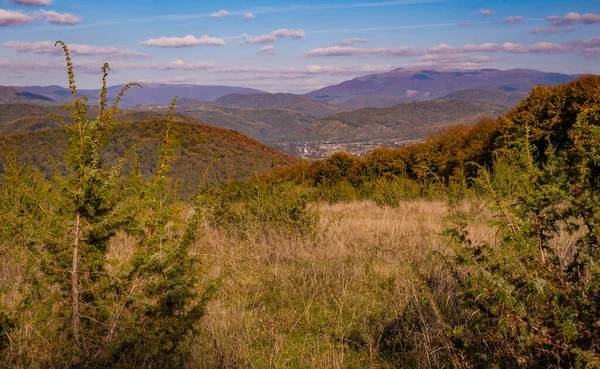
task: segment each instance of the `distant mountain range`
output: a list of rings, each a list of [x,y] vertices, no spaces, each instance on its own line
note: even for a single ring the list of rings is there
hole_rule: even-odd
[[[359,147],[355,153],[363,152],[373,145],[403,145],[405,141],[418,141],[452,124],[472,124],[485,117],[495,117],[525,98],[532,87],[538,85],[554,85],[573,80],[576,76],[525,69],[500,70],[486,69],[465,71],[453,70],[397,69],[389,72],[364,76],[302,95],[286,93],[268,93],[248,88],[216,86],[148,84],[142,89],[134,88],[127,92],[121,106],[132,110],[122,112],[117,119],[126,122],[155,120],[166,113],[173,96],[179,96],[176,112],[179,120],[236,130],[254,139],[298,156],[301,150],[303,157],[317,157],[306,154],[310,145],[321,155],[329,150],[349,150],[350,144]],[[58,86],[0,87],[0,126],[0,135],[22,133],[58,127],[58,123],[45,114],[57,112],[55,105],[70,100],[70,90]],[[79,90],[79,95],[88,95],[92,104],[97,90]],[[122,86],[109,87],[109,98],[114,98]],[[96,109],[91,107],[89,112],[95,115]],[[323,150],[323,144],[334,144]],[[58,112],[67,118],[67,112]]]
[[[467,71],[454,70],[405,69],[401,68],[386,73],[374,74],[357,78],[311,92],[305,95],[329,103],[351,108],[374,107],[383,107],[403,103],[429,100],[444,96],[457,91],[468,89],[483,89],[510,93],[517,92],[526,92],[536,85],[554,85],[571,81],[578,77],[559,73],[548,73],[536,70],[526,69],[512,69],[508,70],[484,69]]]
[[[245,94],[262,93],[263,91],[249,88],[222,86],[210,86],[181,84],[177,85],[161,84],[148,84],[144,83],[142,88],[133,87],[126,93],[121,101],[121,107],[128,107],[139,104],[166,104],[170,103],[174,96],[202,101],[213,100],[226,95],[233,94]],[[22,101],[35,102],[44,98],[51,102],[61,103],[71,101],[71,95],[69,89],[58,86],[23,86],[21,87],[12,87],[22,97],[26,97]],[[98,96],[98,90],[78,90],[78,95],[87,95],[90,99],[90,103],[94,104]],[[116,85],[108,88],[108,100],[113,101],[124,85]]]
[[[144,89],[132,88],[122,99],[123,108],[135,105],[168,104],[174,96],[179,96],[179,105],[186,106],[213,105],[249,109],[279,108],[299,111],[320,118],[343,111],[366,107],[385,107],[405,103],[430,100],[463,90],[471,90],[476,97],[483,90],[488,97],[496,93],[496,100],[508,105],[537,85],[555,85],[573,80],[579,76],[525,69],[495,70],[497,69],[458,70],[407,69],[400,68],[389,72],[363,76],[301,95],[284,93],[272,94],[250,88],[222,86],[151,84],[143,84]],[[0,102],[62,103],[70,100],[70,91],[66,88],[58,86],[46,86],[0,87]],[[113,99],[123,86],[119,85],[107,88],[109,99]],[[79,90],[79,95],[88,95],[93,104],[98,90]]]

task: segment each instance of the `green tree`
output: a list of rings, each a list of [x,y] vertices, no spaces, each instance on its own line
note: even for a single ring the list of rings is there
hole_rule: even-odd
[[[171,127],[174,98],[167,122],[167,128],[155,174],[146,181],[140,174],[135,163],[131,175],[122,174],[127,157],[112,167],[103,166],[100,151],[117,123],[113,120],[119,101],[127,89],[138,85],[134,83],[127,84],[118,95],[112,107],[108,108],[106,80],[110,65],[103,65],[98,116],[93,121],[86,118],[87,98],[77,96],[73,66],[67,46],[59,40],[65,54],[72,101],[71,105],[73,124],[63,122],[69,138],[67,162],[70,173],[63,176],[58,170],[51,181],[45,180],[37,171],[19,163],[16,156],[7,148],[3,148],[5,173],[2,179],[2,217],[8,226],[2,232],[4,242],[23,255],[22,261],[28,268],[28,278],[22,289],[17,310],[0,312],[0,322],[9,342],[1,341],[4,365],[75,367],[137,366],[146,367],[182,366],[185,355],[183,344],[203,314],[211,289],[198,294],[198,262],[188,251],[195,239],[200,215],[200,201],[194,201],[191,213],[184,203],[178,201],[174,184],[167,174],[174,149]],[[132,244],[126,257],[110,259],[112,241],[117,236],[131,238]],[[35,334],[29,333],[25,327],[30,327]]]

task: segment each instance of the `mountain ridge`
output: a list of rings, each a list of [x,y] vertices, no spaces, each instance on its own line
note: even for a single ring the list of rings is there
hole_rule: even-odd
[[[320,118],[347,110],[342,107],[330,104],[311,97],[288,93],[255,93],[251,94],[230,94],[216,99],[211,103],[213,105],[240,108],[243,109],[253,109],[258,108],[262,109],[273,108],[279,108],[298,111],[307,114]]]
[[[164,84],[142,83],[142,88],[133,87],[127,91],[120,103],[122,107],[129,107],[139,104],[169,104],[174,96],[178,96],[182,98],[188,98],[200,100],[213,100],[226,95],[234,93],[244,94],[251,93],[265,93],[264,91],[243,87],[215,85],[171,84]],[[62,103],[71,101],[70,89],[56,85],[50,85],[48,86],[5,86],[15,88],[20,92],[32,94],[45,97],[51,99],[57,103]],[[90,102],[94,103],[99,91],[96,89],[78,89],[79,96],[86,95],[90,98]],[[107,94],[109,101],[113,101],[124,85],[114,85],[107,88]]]
[[[384,107],[398,104],[430,100],[464,89],[481,88],[503,90],[510,92],[518,91],[525,92],[537,85],[554,85],[571,81],[578,76],[520,68],[501,70],[485,68],[472,70],[448,69],[398,68],[389,72],[366,75],[349,80],[317,90],[309,92],[305,96],[316,98],[325,102],[351,108],[376,107]]]

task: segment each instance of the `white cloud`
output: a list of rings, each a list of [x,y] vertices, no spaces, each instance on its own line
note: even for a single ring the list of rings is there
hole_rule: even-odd
[[[211,13],[210,16],[213,18],[219,18],[230,15],[230,12],[226,10],[222,9],[216,12]]]
[[[307,36],[303,30],[286,29],[282,28],[265,35],[253,37],[244,34],[241,43],[270,43],[275,42],[278,38],[287,37],[298,39],[303,39]]]
[[[572,28],[566,28],[552,27],[547,29],[541,28],[536,28],[531,31],[526,32],[529,34],[545,34],[566,33],[575,31],[576,28],[570,27]]]
[[[81,22],[81,17],[77,16],[67,13],[58,13],[54,11],[49,11],[41,10],[40,13],[45,17],[47,22],[55,24],[72,25],[77,24]]]
[[[15,74],[36,71],[42,71],[55,70],[60,68],[64,68],[63,63],[59,63],[55,61],[32,62],[20,60],[0,60],[0,74]]]
[[[136,58],[147,57],[147,54],[131,50],[127,50],[110,47],[96,47],[88,45],[71,44],[69,45],[69,50],[72,55],[93,56],[107,56],[117,58]],[[54,46],[54,42],[50,41],[30,42],[25,42],[12,41],[1,44],[3,47],[11,49],[15,52],[20,53],[55,55],[62,55],[64,50],[60,47]]]
[[[318,57],[374,55],[379,55],[405,57],[420,56],[426,56],[431,60],[435,59],[431,55],[452,55],[458,58],[458,55],[466,55],[472,53],[506,53],[511,54],[538,53],[556,53],[574,51],[578,51],[573,48],[594,47],[600,46],[600,36],[587,40],[578,40],[563,44],[547,42],[541,42],[528,46],[516,43],[507,42],[502,44],[493,43],[473,44],[468,44],[460,46],[453,46],[445,44],[441,44],[427,49],[421,49],[413,47],[383,48],[364,48],[335,46],[326,48],[319,48],[311,50],[304,54],[307,56]],[[484,60],[475,58],[472,62],[481,62]]]
[[[527,52],[527,48],[522,45],[508,42],[503,44],[490,43],[478,44],[468,44],[458,47],[442,44],[431,48],[427,50],[427,54],[454,54],[468,52],[494,52],[517,53],[523,53]]]
[[[318,75],[320,79],[330,76],[357,76],[374,73],[386,72],[396,68],[396,65],[364,65],[343,67],[326,65],[312,65],[302,68],[295,68],[275,69],[246,66],[217,67],[212,63],[206,63],[196,62],[188,63],[181,60],[177,60],[173,62],[144,64],[145,63],[118,62],[110,63],[112,72],[118,73],[130,69],[138,70],[143,69],[161,71],[181,71],[204,70],[218,77],[219,80],[242,81],[256,81],[299,80]],[[0,74],[24,75],[39,72],[46,72],[60,70],[64,70],[65,66],[63,60],[56,60],[32,62],[19,60],[0,60]],[[94,61],[75,61],[75,73],[100,74],[101,63]],[[158,76],[141,81],[148,83],[177,83],[192,82],[186,77],[163,77]]]
[[[313,49],[305,54],[305,55],[313,57],[347,56],[362,55],[377,55],[400,56],[413,56],[423,54],[423,51],[413,47],[385,48],[363,48],[351,47],[333,46],[333,47]]]
[[[467,44],[459,49],[463,52],[501,52],[517,54],[523,53],[527,53],[527,49],[524,45],[507,42],[502,44],[488,43],[476,45],[477,44]]]
[[[515,54],[525,53],[528,51],[526,47],[520,44],[510,43],[511,42],[507,42],[503,44],[502,45],[502,51],[509,53],[517,53]]]
[[[270,72],[270,69],[256,67],[242,66],[235,66],[233,67],[222,67],[211,70],[212,73],[266,73]]]
[[[462,53],[454,53],[452,54],[428,54],[421,57],[417,60],[416,66],[421,66],[449,68],[451,67],[458,68],[468,68],[479,67],[482,65],[493,61],[493,59],[486,55],[470,55]]]
[[[587,58],[596,58],[600,56],[600,36],[596,36],[589,39],[581,39],[573,40],[567,43],[567,45],[579,50],[582,55]]]
[[[147,79],[143,79],[138,81],[139,83],[146,84],[171,84],[192,83],[196,81],[196,79],[194,78],[182,76],[176,76],[174,77],[159,78]]]
[[[156,63],[147,64],[149,63],[125,62],[110,62],[111,70],[117,72],[123,70],[132,69],[136,70],[143,69],[163,71],[188,71],[209,70],[213,68],[215,64],[211,62],[186,62],[180,59],[172,62]],[[97,62],[86,61],[86,65],[93,66],[94,70],[100,70]]]
[[[254,14],[250,12],[246,12],[245,14],[244,12],[243,18],[246,19],[254,19],[255,17],[255,15]]]
[[[600,47],[587,47],[589,48],[584,48],[582,51],[582,53],[586,58],[595,59],[599,57],[600,57]]]
[[[160,37],[157,39],[151,39],[139,42],[139,44],[152,47],[184,47],[204,45],[224,46],[225,42],[223,39],[210,37],[206,35],[198,38],[193,35],[187,35],[184,37]]]
[[[589,39],[580,39],[569,42],[569,44],[577,46],[595,47],[600,46],[600,36],[596,36]]]
[[[37,6],[48,6],[52,4],[52,0],[7,0],[10,2],[22,5]]]
[[[441,44],[433,47],[428,50],[429,53],[442,54],[452,54],[460,52],[460,51],[457,47],[446,45],[448,44]]]
[[[559,44],[550,42],[541,42],[531,45],[527,50],[531,53],[542,53],[547,54],[552,53],[565,52],[570,50],[569,46],[563,44]]]
[[[556,15],[546,17],[546,20],[552,22],[554,26],[559,26],[579,24],[591,24],[600,23],[600,14],[596,14],[588,13],[582,15],[576,12],[571,12],[563,16],[554,16]]]
[[[29,24],[35,20],[34,16],[19,11],[15,11],[0,9],[0,26],[13,26]]]
[[[494,14],[495,12],[494,10],[486,9],[480,9],[479,11],[473,12],[469,14],[473,16],[475,15],[488,16]]]
[[[270,45],[266,46],[265,46],[256,51],[256,54],[269,55],[273,54],[275,53],[274,46]]]
[[[64,61],[55,60],[53,61],[35,61],[35,62],[20,60],[0,60],[0,74],[25,74],[30,75],[31,73],[42,72],[46,72],[60,70],[65,70],[66,65]],[[101,74],[101,69],[102,63],[86,61],[74,61],[75,73],[97,74]],[[111,62],[111,68],[113,65]]]
[[[341,46],[353,46],[358,43],[368,43],[372,42],[368,39],[364,38],[352,38],[348,39],[340,40],[337,44]]]
[[[465,45],[461,48],[461,51],[466,52],[496,52],[502,50],[502,48],[500,45],[493,43],[485,43],[483,44],[469,44]]]
[[[369,65],[344,67],[336,66],[312,65],[302,68],[273,69],[242,66],[219,68],[213,69],[209,72],[214,73],[227,75],[232,74],[247,74],[251,76],[235,77],[242,79],[246,78],[251,79],[268,79],[277,78],[288,79],[303,78],[308,75],[357,75],[371,73],[386,72],[395,68],[395,65]]]
[[[523,16],[510,16],[505,18],[504,19],[504,23],[508,23],[512,24],[516,23],[520,23],[524,18]]]
[[[166,70],[205,70],[214,67],[214,63],[210,62],[199,62],[187,63],[180,59],[176,60],[177,61],[158,64],[153,64],[146,66],[140,65],[141,68],[146,67],[151,69]]]

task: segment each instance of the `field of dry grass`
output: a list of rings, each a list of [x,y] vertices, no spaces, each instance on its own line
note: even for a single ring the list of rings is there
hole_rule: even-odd
[[[339,368],[356,367],[381,368],[398,367],[398,363],[389,362],[381,347],[387,325],[397,320],[403,309],[415,296],[418,279],[414,274],[415,266],[434,274],[439,265],[433,261],[426,266],[433,250],[446,254],[445,239],[441,234],[446,227],[447,206],[441,202],[419,200],[402,203],[399,208],[381,207],[369,201],[318,205],[322,229],[316,239],[269,233],[248,240],[240,240],[221,230],[205,227],[203,241],[197,249],[205,261],[209,277],[221,279],[218,298],[210,303],[199,334],[194,342],[192,367],[209,368]],[[485,238],[493,237],[494,232],[487,224],[486,213],[469,206],[463,206],[464,210],[480,218],[472,231],[474,237]]]

